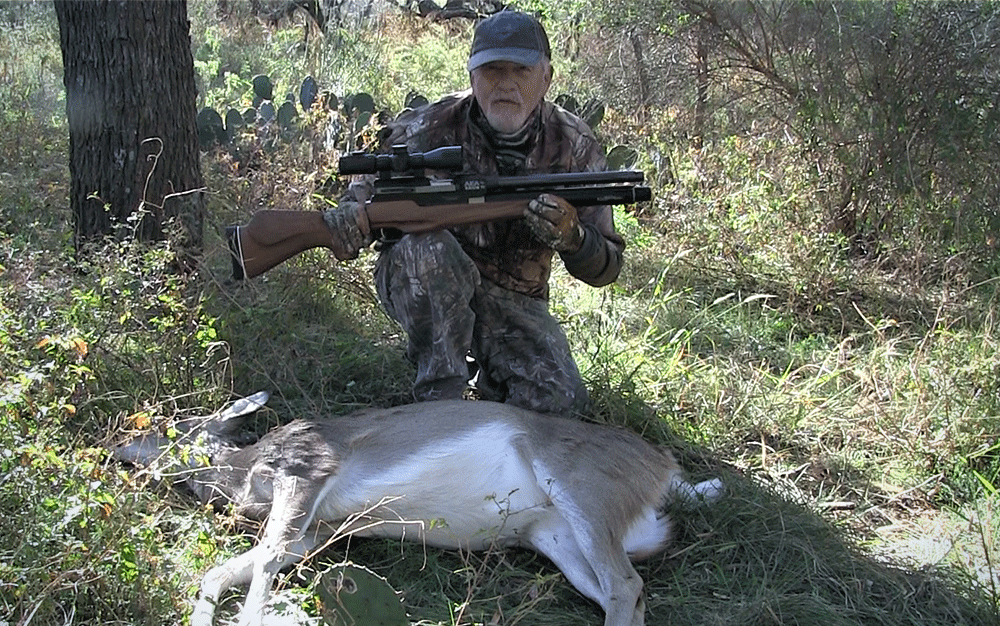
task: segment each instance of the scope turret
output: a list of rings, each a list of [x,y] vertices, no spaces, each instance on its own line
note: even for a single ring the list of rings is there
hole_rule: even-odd
[[[376,154],[359,151],[339,158],[339,175],[370,174],[380,174],[388,177],[393,173],[412,175],[421,175],[424,169],[458,171],[463,168],[462,150],[461,146],[445,146],[426,152],[408,152],[405,144],[392,147],[392,152],[387,154]]]

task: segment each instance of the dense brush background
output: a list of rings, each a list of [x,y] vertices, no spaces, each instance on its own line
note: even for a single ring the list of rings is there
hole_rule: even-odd
[[[557,78],[550,95],[593,116],[601,142],[648,175],[655,201],[616,212],[628,242],[626,271],[615,285],[595,291],[556,271],[551,309],[564,322],[596,403],[590,420],[628,427],[675,448],[695,480],[720,475],[730,488],[722,504],[678,515],[677,542],[669,552],[642,565],[650,625],[982,625],[1000,621],[1000,330],[997,325],[1000,150],[1000,4],[969,2],[740,2],[570,0],[515,4],[542,13],[553,44]],[[334,165],[341,151],[370,141],[382,112],[397,113],[417,95],[432,99],[467,86],[464,64],[473,23],[465,18],[431,19],[389,3],[343,3],[321,33],[301,11],[282,15],[280,2],[188,2],[201,110],[263,109],[253,78],[266,75],[278,106],[310,76],[337,101],[266,124],[233,125],[220,137],[208,132],[202,162],[210,202],[203,267],[193,275],[173,273],[171,246],[118,241],[83,259],[73,254],[68,203],[68,143],[57,26],[50,2],[0,3],[0,625],[182,624],[205,569],[252,545],[255,529],[232,515],[206,510],[161,479],[110,462],[106,447],[137,430],[212,411],[235,397],[267,388],[273,399],[254,425],[259,431],[300,416],[337,416],[359,406],[407,403],[413,371],[404,358],[404,336],[378,308],[369,276],[373,252],[347,264],[313,251],[244,285],[227,282],[230,264],[219,232],[263,207],[320,208],[339,189]],[[412,621],[421,624],[602,624],[600,608],[579,596],[547,560],[523,551],[458,554],[376,541],[352,541],[282,578],[283,591],[314,616],[313,571],[345,558],[368,566],[399,590]]]

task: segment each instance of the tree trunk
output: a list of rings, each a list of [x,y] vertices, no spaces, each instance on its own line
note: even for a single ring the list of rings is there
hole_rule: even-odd
[[[695,29],[695,48],[696,94],[693,147],[698,150],[702,148],[707,129],[709,77],[708,58],[708,33],[703,24]]]
[[[186,0],[157,1],[119,0],[77,1],[55,0],[62,50],[70,142],[71,204],[74,221],[74,242],[78,251],[88,243],[109,235],[146,241],[176,236],[183,260],[202,246],[204,213],[196,120],[196,90]]]
[[[630,38],[636,63],[636,68],[640,98],[639,115],[642,122],[646,121],[648,109],[651,103],[650,83],[644,57],[643,42],[638,31],[633,30],[630,36]]]

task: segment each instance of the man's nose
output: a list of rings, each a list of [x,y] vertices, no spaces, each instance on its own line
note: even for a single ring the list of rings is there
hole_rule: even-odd
[[[516,90],[518,87],[517,82],[515,81],[512,73],[506,73],[501,75],[496,84],[498,88],[505,90]]]

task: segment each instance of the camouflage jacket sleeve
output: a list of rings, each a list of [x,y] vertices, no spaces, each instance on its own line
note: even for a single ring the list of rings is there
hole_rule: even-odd
[[[602,286],[612,283],[618,278],[623,262],[624,241],[615,228],[613,220],[613,209],[609,206],[604,205],[592,207],[582,207],[577,210],[585,234],[583,244],[578,251],[571,253],[559,253],[568,272],[575,277],[593,286]],[[598,151],[594,163],[600,166],[593,171],[602,171],[606,169],[606,163],[603,155]]]

